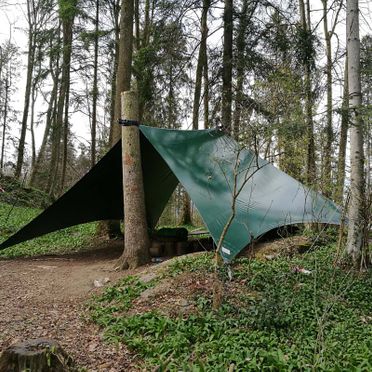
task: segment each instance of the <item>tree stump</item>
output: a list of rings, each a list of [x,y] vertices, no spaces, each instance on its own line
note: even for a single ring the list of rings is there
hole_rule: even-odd
[[[73,365],[72,359],[64,352],[58,343],[52,340],[39,338],[41,339],[37,339],[29,340],[12,345],[1,354],[0,359],[0,372],[21,372],[25,371],[32,372],[57,372],[72,371],[76,370]]]

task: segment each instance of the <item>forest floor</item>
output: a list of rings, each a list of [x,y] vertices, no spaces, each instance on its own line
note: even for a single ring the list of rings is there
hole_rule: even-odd
[[[113,270],[121,252],[122,242],[97,246],[98,249],[66,255],[0,260],[0,352],[17,341],[45,337],[56,340],[77,363],[79,371],[168,371],[285,370],[351,370],[370,371],[372,367],[372,310],[370,300],[372,293],[372,271],[359,273],[334,264],[337,254],[334,244],[309,247],[308,238],[297,236],[256,245],[251,253],[237,259],[232,267],[233,280],[225,279],[224,302],[219,312],[211,309],[213,275],[213,254],[199,252],[123,273]],[[97,289],[94,283],[97,279],[104,285]]]
[[[122,247],[122,242],[118,242],[115,246],[103,247],[93,252],[61,256],[55,256],[9,260],[0,261],[0,352],[17,341],[42,337],[51,338],[59,342],[80,366],[84,366],[89,371],[122,371],[127,370],[130,363],[130,354],[124,350],[124,345],[116,346],[101,341],[101,332],[97,326],[84,320],[84,316],[87,300],[93,295],[101,290],[93,285],[95,280],[103,282],[108,278],[111,285],[124,275],[114,270],[115,260],[120,254]]]

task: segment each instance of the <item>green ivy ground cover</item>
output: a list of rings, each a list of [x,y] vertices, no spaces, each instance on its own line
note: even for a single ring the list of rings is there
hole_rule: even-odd
[[[6,258],[25,257],[46,254],[55,254],[72,252],[77,250],[81,247],[88,245],[91,241],[96,229],[96,223],[89,223],[72,227],[52,233],[46,235],[17,245],[0,252],[0,258]],[[37,208],[10,206],[10,204],[0,202],[0,242],[3,241],[39,214],[41,210]]]
[[[187,316],[169,317],[155,311],[126,316],[126,310],[130,309],[133,299],[137,298],[143,290],[156,283],[143,283],[137,278],[126,279],[115,287],[107,289],[102,296],[95,299],[90,311],[92,319],[102,327],[109,342],[123,342],[141,358],[141,368],[152,370],[156,366],[165,371],[226,371],[234,365],[234,371],[372,371],[372,272],[356,273],[333,265],[335,246],[321,247],[313,252],[291,258],[281,258],[265,262],[243,258],[237,260],[233,268],[234,278],[241,290],[236,293],[228,293],[220,311],[214,312],[211,308],[211,298],[204,296],[194,298],[198,311]],[[165,276],[171,279],[187,271],[191,275],[211,271],[212,263],[209,253],[180,259],[169,267]],[[310,274],[297,273],[299,267],[309,270]]]

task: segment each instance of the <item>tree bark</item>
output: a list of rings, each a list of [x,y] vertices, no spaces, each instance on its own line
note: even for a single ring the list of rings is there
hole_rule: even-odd
[[[347,39],[348,73],[349,95],[350,129],[350,161],[351,165],[350,184],[350,191],[349,218],[347,244],[346,250],[348,254],[352,259],[355,265],[359,265],[362,252],[364,230],[364,210],[365,204],[363,162],[364,158],[363,153],[363,132],[361,112],[360,113],[362,103],[361,96],[360,61],[359,17],[359,9],[358,0],[348,0],[347,5],[347,27],[346,25]]]
[[[9,97],[10,83],[11,85],[10,78],[10,71],[7,71],[7,74],[5,84],[5,94],[4,101],[3,116],[2,137],[2,143],[0,161],[0,174],[3,172],[4,166],[5,144],[6,142],[6,132],[8,113]]]
[[[114,57],[113,59],[114,61],[112,66],[113,72],[111,79],[111,94],[110,113],[110,117],[111,123],[110,127],[109,142],[110,148],[116,143],[113,138],[113,130],[116,125],[115,120],[115,109],[116,89],[116,85],[118,65],[119,56],[120,40],[119,36],[120,34],[119,18],[120,12],[120,5],[119,7],[120,0],[114,0],[113,5],[113,11],[112,9],[114,20],[115,44]]]
[[[124,212],[124,239],[125,241],[123,254],[119,260],[120,269],[132,269],[149,262],[150,258],[149,251],[150,243],[148,234],[143,181],[140,142],[140,135],[138,125],[122,126],[122,150],[123,172]],[[138,102],[136,93],[132,91],[128,91],[122,93],[122,103],[123,119],[127,120],[138,121]]]
[[[96,140],[97,118],[97,112],[98,90],[98,57],[99,39],[98,35],[99,29],[99,1],[101,0],[96,0],[95,26],[94,43],[93,79],[92,96],[92,116],[91,139],[91,168],[96,164]]]
[[[110,115],[110,122],[111,120],[109,139],[109,146],[113,147],[118,140],[118,138],[114,138],[114,128],[116,128],[117,124],[115,120],[115,115],[116,89],[118,68],[120,48],[120,37],[119,39],[120,31],[119,19],[120,11],[120,0],[113,0],[112,5],[112,12],[114,24],[115,40],[114,62],[112,66],[113,72],[111,79],[111,92]],[[122,235],[120,227],[120,220],[109,220],[107,221],[102,221],[98,224],[97,229],[97,233],[102,236],[106,236],[110,239],[112,238],[116,238]]]
[[[35,165],[36,159],[36,153],[35,134],[34,130],[35,120],[35,104],[37,96],[36,87],[36,81],[34,81],[32,85],[31,96],[31,110],[30,125],[32,150],[31,165],[31,169],[33,169]]]
[[[119,38],[117,46],[118,53],[115,86],[115,95],[110,135],[111,139],[110,143],[112,147],[121,137],[121,131],[120,127],[117,123],[121,115],[121,92],[128,91],[130,90],[131,82],[132,58],[133,50],[133,27],[134,5],[134,0],[122,0],[121,3],[120,13]],[[107,222],[106,227],[101,229],[107,231],[109,236],[116,236],[120,235],[120,222],[112,220],[112,221]]]
[[[56,105],[58,87],[59,83],[59,53],[56,58],[56,66],[53,65],[53,57],[51,56],[49,65],[53,81],[53,86],[51,94],[49,98],[48,108],[46,115],[46,121],[44,133],[42,141],[36,161],[31,174],[30,185],[35,187],[37,180],[37,176],[40,170],[40,168],[45,156],[45,153],[48,141],[53,124],[54,117],[57,104]]]
[[[311,62],[308,58],[304,63],[304,79],[305,101],[305,120],[307,132],[307,159],[306,180],[308,185],[313,186],[316,180],[315,151],[314,129],[313,116],[313,100],[311,76]],[[301,22],[301,26],[304,32],[310,33],[311,31],[310,15],[309,2],[307,2],[307,12],[305,8],[304,0],[299,0],[300,16]]]
[[[0,371],[5,372],[15,372],[28,371],[35,372],[39,371],[46,372],[65,372],[77,370],[71,358],[62,350],[59,344],[54,341],[47,339],[36,339],[32,340],[29,340],[12,345],[1,354],[0,359]]]
[[[31,89],[35,55],[35,43],[34,24],[32,19],[33,15],[34,9],[31,9],[31,2],[27,0],[27,15],[29,28],[28,31],[28,53],[27,64],[26,85],[24,99],[23,116],[22,114],[21,131],[20,138],[18,147],[18,151],[16,167],[15,172],[15,177],[19,178],[21,175],[24,159],[24,155],[26,134],[27,129],[28,115],[30,103]]]
[[[184,190],[183,194],[182,201],[181,213],[179,221],[179,225],[192,225],[191,208],[191,203],[190,198],[186,191]]]
[[[120,37],[119,52],[118,65],[116,79],[115,109],[114,114],[114,123],[116,123],[121,116],[121,92],[128,91],[130,90],[131,82],[132,59],[133,49],[133,26],[134,4],[134,0],[122,0],[120,23]],[[114,124],[113,127],[112,139],[115,144],[121,137],[121,133],[120,126]]]
[[[233,119],[233,133],[235,138],[237,138],[240,130],[240,126],[241,112],[243,101],[243,88],[244,76],[245,54],[245,49],[246,45],[245,36],[248,21],[247,17],[248,7],[249,0],[244,0],[239,20],[239,24],[237,33],[236,46],[236,58],[237,62],[236,69],[236,81],[235,103],[235,107]]]
[[[60,89],[57,108],[56,121],[53,132],[53,140],[51,161],[50,168],[50,172],[52,180],[49,184],[48,191],[50,195],[54,195],[57,192],[61,192],[64,186],[67,160],[68,123],[68,112],[70,81],[70,68],[72,49],[73,24],[76,13],[76,9],[78,0],[70,0],[67,13],[63,8],[59,9],[62,26],[63,45],[61,70],[62,70]],[[63,129],[63,142],[62,165],[62,172],[61,179],[58,175],[59,167],[62,131]]]
[[[231,116],[232,94],[232,62],[233,24],[233,0],[225,0],[224,17],[224,22],[223,65],[222,99],[222,125],[225,131],[229,133],[231,132]]]
[[[199,128],[199,113],[201,92],[202,84],[203,70],[205,67],[205,60],[206,50],[207,44],[206,43],[208,32],[207,21],[207,17],[210,4],[210,0],[203,0],[203,6],[201,20],[201,39],[199,49],[196,71],[195,84],[193,105],[193,109],[192,126],[195,131]]]
[[[325,40],[326,48],[326,73],[327,81],[326,85],[327,93],[327,99],[326,108],[327,112],[326,119],[326,142],[324,150],[324,162],[322,182],[322,190],[324,194],[329,197],[333,188],[332,185],[332,147],[334,134],[332,124],[332,57],[331,40],[332,34],[328,28],[328,19],[327,15],[328,13],[327,0],[322,0],[323,6],[323,23]]]
[[[347,57],[346,55],[345,63],[344,80],[343,93],[343,97],[341,109],[341,126],[340,131],[339,150],[338,154],[337,175],[337,181],[334,198],[337,203],[343,204],[343,198],[345,178],[345,166],[346,156],[347,140],[349,116],[349,100],[348,77],[348,68]]]

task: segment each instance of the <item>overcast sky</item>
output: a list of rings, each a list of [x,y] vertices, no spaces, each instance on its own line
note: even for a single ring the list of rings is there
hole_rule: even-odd
[[[21,61],[23,66],[18,83],[18,90],[13,102],[13,106],[21,112],[22,112],[24,91],[25,87],[27,36],[25,32],[26,24],[24,11],[25,7],[25,2],[10,0],[0,0],[0,44],[9,39],[11,28],[12,36],[12,41],[19,47],[22,54]],[[360,30],[361,36],[368,34],[372,34],[372,0],[360,0],[360,8],[361,12],[360,21],[361,28]],[[73,131],[78,138],[84,138],[89,139],[89,123],[87,117],[75,114],[71,119],[72,123],[78,123],[78,125],[73,125]],[[321,21],[322,14],[322,5],[320,0],[311,0],[312,18],[314,25]],[[345,28],[344,15],[342,15],[341,21],[336,30],[341,47],[345,47]],[[44,127],[41,124],[36,133],[37,147],[41,142]],[[342,92],[342,87],[336,85],[334,91],[335,100],[339,99]],[[323,29],[322,24],[319,24],[318,31],[318,35],[322,37]],[[214,35],[214,42],[221,42],[221,35]],[[337,68],[340,75],[342,76],[342,64]],[[333,52],[336,47],[336,38],[333,38]],[[13,128],[13,132],[19,131],[19,128]],[[187,127],[187,123],[185,123],[184,127]]]

